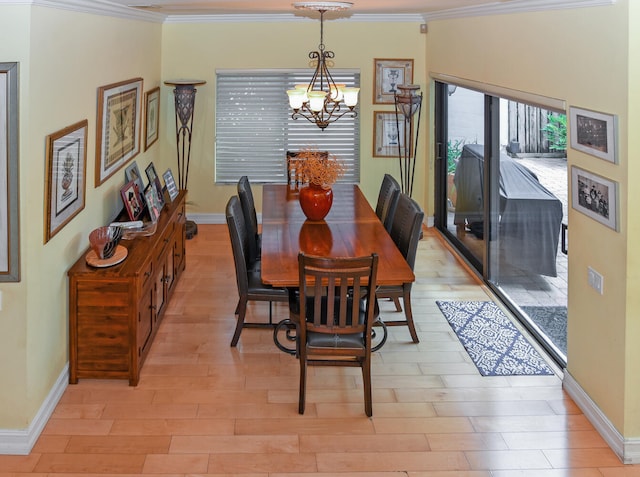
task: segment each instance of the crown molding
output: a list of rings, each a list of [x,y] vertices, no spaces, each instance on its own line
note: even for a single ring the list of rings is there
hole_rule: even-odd
[[[263,14],[173,15],[169,15],[121,5],[105,0],[0,0],[0,5],[32,5],[107,16],[160,23],[223,23],[316,21],[306,16],[291,14]],[[335,21],[366,22],[425,22],[437,20],[490,15],[494,15],[602,6],[614,5],[617,0],[532,0],[504,1],[481,6],[454,8],[433,13],[413,14],[355,14],[335,19]]]
[[[616,3],[616,0],[524,0],[516,2],[494,3],[486,5],[474,7],[464,7],[451,9],[433,13],[424,14],[423,19],[428,22],[428,21],[479,16],[521,13],[540,11],[546,11],[564,9],[570,9],[611,5]]]
[[[104,0],[0,0],[0,5],[26,5],[53,8],[57,9],[121,18],[161,23],[165,20],[166,15],[134,8],[124,6]]]

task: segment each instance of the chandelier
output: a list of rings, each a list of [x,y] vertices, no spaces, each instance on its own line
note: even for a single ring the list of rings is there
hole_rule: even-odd
[[[336,84],[328,69],[328,63],[332,66],[332,60],[335,56],[333,51],[326,51],[323,39],[323,20],[325,11],[338,11],[348,9],[353,5],[349,2],[313,1],[311,2],[297,2],[292,5],[297,9],[315,10],[320,12],[320,43],[317,51],[309,52],[310,64],[315,66],[315,71],[309,84],[296,85],[294,89],[287,91],[290,106],[293,110],[292,119],[302,117],[315,124],[322,130],[349,112],[353,118],[358,114],[354,109],[357,104],[359,88],[347,87],[343,84]]]

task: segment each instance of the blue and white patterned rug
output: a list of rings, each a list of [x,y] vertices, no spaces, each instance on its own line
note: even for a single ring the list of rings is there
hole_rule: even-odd
[[[438,306],[456,334],[481,374],[485,376],[531,375],[552,375],[553,371],[545,361],[495,303],[482,301],[436,301]]]

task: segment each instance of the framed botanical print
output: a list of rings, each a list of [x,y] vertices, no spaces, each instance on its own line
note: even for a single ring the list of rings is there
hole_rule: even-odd
[[[374,59],[374,104],[394,104],[397,91],[397,85],[402,84],[409,84],[413,83],[413,59]]]
[[[140,130],[142,105],[142,91],[143,81],[141,77],[100,87],[98,91],[98,101],[96,151],[95,187],[99,186],[130,160],[140,152]]]
[[[153,144],[157,141],[159,130],[159,119],[160,97],[160,88],[156,87],[145,93],[145,118],[144,141],[144,149],[145,151]]]
[[[86,145],[88,130],[88,121],[85,119],[47,137],[46,155],[45,220],[45,232],[44,243],[46,243],[82,210],[85,206],[86,184]]]
[[[0,190],[4,191],[0,196],[0,282],[20,282],[19,253],[19,221],[18,206],[19,194],[18,190],[19,182],[18,170],[19,166],[18,149],[19,136],[18,129],[18,62],[0,63]]]

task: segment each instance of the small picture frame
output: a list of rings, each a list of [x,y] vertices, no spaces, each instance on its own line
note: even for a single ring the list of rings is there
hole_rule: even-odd
[[[145,93],[145,118],[144,141],[144,149],[145,151],[156,142],[159,136],[159,120],[160,98],[160,87],[156,87]]]
[[[591,111],[574,107],[570,107],[570,142],[572,148],[613,163],[617,163],[616,144],[616,117],[613,115]]]
[[[125,164],[140,152],[140,131],[142,107],[142,91],[143,81],[141,77],[103,86],[98,89],[98,105],[96,135],[96,153],[95,188],[103,183]]]
[[[618,219],[618,190],[617,183],[605,178],[576,167],[577,166],[571,166],[572,202],[572,207],[576,210],[609,227],[617,231],[619,230]]]
[[[165,186],[169,195],[171,201],[175,200],[179,193],[179,191],[177,187],[172,173],[170,169],[166,169],[168,170],[163,173],[163,177],[165,184]]]
[[[404,134],[405,123],[401,116],[397,116],[395,111],[374,111],[374,132],[373,157],[399,157],[400,153],[404,158],[405,152],[405,148],[402,142]]]
[[[136,182],[132,180],[125,184],[120,191],[124,206],[130,221],[140,220],[145,207],[145,206],[141,198],[141,193]]]
[[[162,186],[154,165],[151,161],[145,170],[150,185],[154,187],[157,199],[157,201],[160,205],[160,211],[164,205],[164,196]]]
[[[46,149],[45,226],[44,244],[46,243],[79,213],[85,208],[86,182],[86,171],[88,120],[85,119],[48,136]]]
[[[402,84],[413,84],[413,59],[374,59],[374,96],[373,100],[374,104],[395,104],[395,95],[397,91],[397,85]]]
[[[151,183],[147,185],[144,191],[144,196],[146,205],[149,212],[149,215],[152,223],[156,223],[160,215],[162,208],[162,206],[159,201],[156,190],[153,184]]]
[[[125,182],[135,181],[138,187],[138,191],[139,190],[141,194],[144,190],[144,185],[143,180],[136,161],[133,161],[125,170]]]

